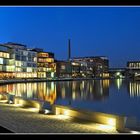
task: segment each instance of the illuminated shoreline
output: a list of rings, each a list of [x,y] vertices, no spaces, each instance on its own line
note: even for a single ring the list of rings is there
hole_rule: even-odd
[[[20,83],[35,82],[47,82],[62,81],[71,81],[86,80],[97,80],[112,79],[119,79],[117,78],[60,78],[50,79],[44,78],[46,79],[12,79],[4,80],[0,80],[0,84],[5,84],[16,83]],[[120,78],[123,79],[127,79],[125,78]]]

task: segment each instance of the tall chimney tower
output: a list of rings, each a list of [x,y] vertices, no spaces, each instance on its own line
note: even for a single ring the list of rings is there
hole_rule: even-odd
[[[70,39],[68,39],[68,61],[70,61],[71,56],[71,52],[70,43]]]

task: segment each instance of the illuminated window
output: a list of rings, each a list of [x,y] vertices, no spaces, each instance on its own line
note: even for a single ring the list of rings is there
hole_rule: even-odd
[[[13,66],[6,66],[6,71],[11,71],[9,72],[14,71],[15,71],[15,67]]]
[[[3,64],[3,58],[0,58],[0,64]]]
[[[1,64],[0,67],[0,71],[3,71],[3,68]]]
[[[66,68],[64,64],[63,66],[62,64],[61,69],[65,70],[65,68]]]
[[[0,57],[7,58],[9,58],[9,54],[8,53],[0,52]]]
[[[45,62],[43,63],[48,62],[54,62],[54,59],[52,58],[40,58],[39,57],[38,62]]]
[[[9,65],[14,65],[15,60],[11,60],[7,59],[6,64]]]
[[[49,57],[49,54],[47,53],[38,53],[38,57]]]
[[[35,62],[37,62],[37,57],[34,57],[33,60]]]
[[[20,61],[16,61],[15,64],[17,66],[22,66],[22,62]]]
[[[47,72],[52,71],[52,68],[47,68]]]
[[[47,62],[54,62],[54,59],[52,58],[47,58]]]
[[[32,68],[27,67],[27,72],[32,72],[33,71]]]
[[[22,69],[20,68],[16,68],[16,72],[22,72]]]

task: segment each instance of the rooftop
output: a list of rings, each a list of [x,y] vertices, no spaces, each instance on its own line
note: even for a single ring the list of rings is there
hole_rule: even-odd
[[[27,46],[22,44],[10,42],[7,43],[5,43],[1,45],[6,46],[10,48],[14,48],[27,49]]]
[[[84,59],[95,58],[108,59],[106,56],[86,56],[84,57],[74,57],[71,59]]]

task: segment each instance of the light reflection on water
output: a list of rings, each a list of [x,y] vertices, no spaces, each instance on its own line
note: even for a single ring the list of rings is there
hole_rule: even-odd
[[[0,88],[0,92],[1,94],[6,93],[27,99],[35,99],[37,100],[50,102],[52,104],[56,104],[69,105],[80,108],[88,109],[105,112],[118,113],[131,115],[140,118],[140,113],[139,109],[140,101],[140,82],[136,81],[131,81],[119,79],[114,79],[116,80],[100,80],[78,81],[70,81],[52,82],[48,82],[26,83],[21,83],[13,84],[1,85]]]

